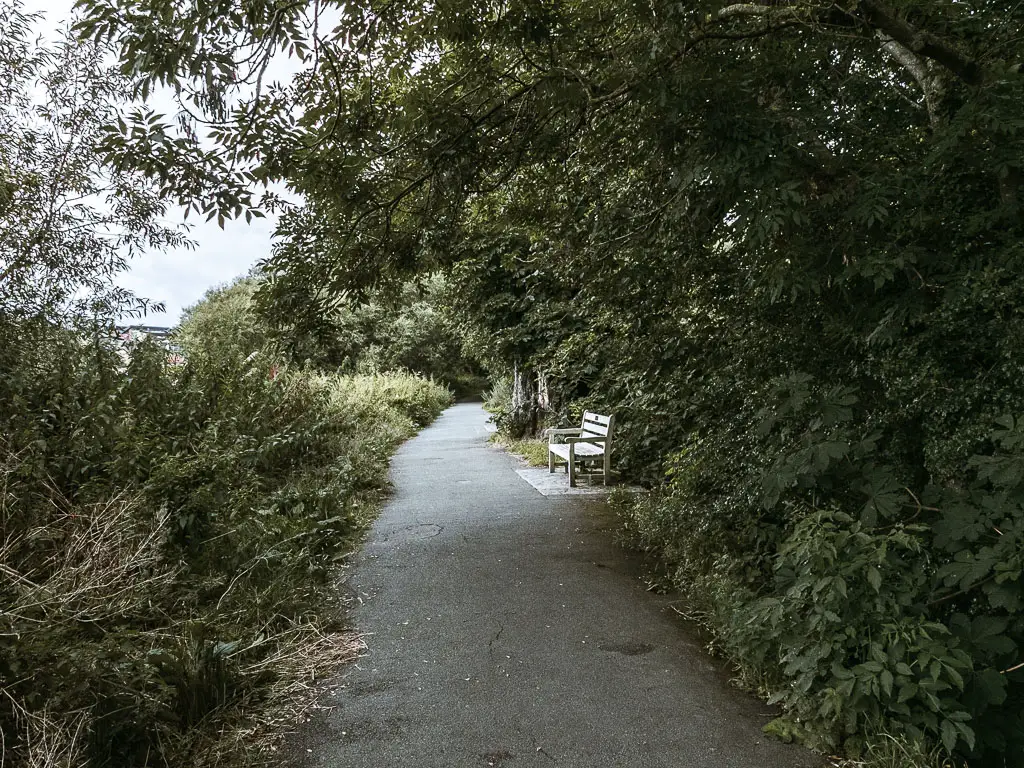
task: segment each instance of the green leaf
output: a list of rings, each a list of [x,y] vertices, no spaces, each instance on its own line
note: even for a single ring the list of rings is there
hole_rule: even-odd
[[[947,752],[952,753],[954,750],[958,739],[959,731],[955,723],[947,719],[942,721],[941,726],[941,740]]]
[[[964,680],[958,671],[953,667],[948,664],[943,664],[946,674],[946,675],[953,683],[959,689],[963,690],[964,686]]]
[[[867,580],[876,593],[880,592],[882,577],[880,572],[875,566],[869,566],[867,570]]]
[[[901,703],[905,702],[915,697],[918,691],[918,686],[913,683],[907,683],[900,686],[898,692],[897,701]]]
[[[971,682],[972,687],[985,707],[997,707],[1006,701],[1008,694],[1008,679],[995,668],[987,668],[975,674]]]
[[[893,685],[893,675],[887,668],[881,672],[879,679],[881,687],[886,696],[891,696]]]

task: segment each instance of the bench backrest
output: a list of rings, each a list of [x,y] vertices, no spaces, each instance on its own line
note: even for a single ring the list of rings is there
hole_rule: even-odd
[[[610,452],[611,446],[614,421],[614,416],[610,415],[603,415],[590,412],[584,412],[581,428],[581,437],[585,438],[598,436],[607,437],[607,441],[603,443],[599,443],[598,446],[604,448],[606,452]]]

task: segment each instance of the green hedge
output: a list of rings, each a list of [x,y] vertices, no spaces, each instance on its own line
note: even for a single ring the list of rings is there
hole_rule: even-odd
[[[1020,666],[1024,635],[1022,580],[1024,525],[1024,420],[1002,417],[966,463],[961,485],[927,485],[918,495],[895,480],[876,437],[855,426],[856,400],[849,392],[818,389],[810,379],[786,379],[775,407],[756,412],[761,423],[695,440],[671,459],[667,486],[639,500],[624,500],[618,505],[626,541],[655,557],[663,584],[684,591],[710,628],[716,645],[734,661],[746,679],[783,706],[794,732],[807,744],[831,752],[844,749],[854,758],[883,733],[934,746],[983,766],[1019,766],[1024,758],[1024,671]]]

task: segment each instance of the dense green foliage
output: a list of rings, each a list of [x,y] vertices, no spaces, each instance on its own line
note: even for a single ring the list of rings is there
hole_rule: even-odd
[[[653,482],[669,470],[665,488],[622,513],[634,540],[663,559],[669,580],[705,606],[722,646],[780,702],[812,743],[850,747],[879,730],[920,738],[984,765],[1020,765],[1024,749],[1024,506],[1024,403],[1021,395],[1024,119],[1023,6],[1012,0],[798,0],[788,3],[502,1],[294,3],[224,0],[177,13],[165,2],[142,3],[153,15],[126,16],[116,4],[87,0],[83,33],[111,42],[141,88],[172,81],[216,120],[217,162],[248,163],[253,179],[285,179],[306,201],[281,219],[282,245],[268,266],[267,301],[292,325],[312,324],[342,294],[444,268],[469,338],[510,371],[543,370],[560,409],[588,404],[618,414],[620,469]],[[212,214],[242,211],[239,195],[174,174],[176,153],[149,152],[146,169]],[[292,87],[265,87],[247,55],[284,48],[307,58]],[[166,131],[138,123],[110,137],[110,152],[127,159],[143,134],[153,147]],[[341,20],[331,32],[315,21],[327,6]]]
[[[167,369],[164,350],[147,342],[134,349],[126,365],[108,342],[46,326],[27,344],[12,343],[12,334],[26,329],[4,327],[0,422],[6,440],[0,449],[2,546],[0,590],[5,608],[0,639],[0,679],[7,694],[0,709],[8,765],[30,765],[51,747],[62,760],[87,759],[91,765],[203,764],[225,747],[215,737],[222,728],[254,727],[267,709],[293,703],[286,693],[296,680],[353,651],[351,641],[337,633],[335,597],[327,576],[368,520],[372,503],[386,482],[387,459],[395,444],[435,416],[450,399],[447,390],[411,375],[350,376],[281,369],[271,379],[268,362],[238,339],[231,350],[224,337],[188,336],[185,367]]]
[[[159,187],[131,171],[104,166],[99,148],[103,128],[116,117],[125,80],[101,69],[102,56],[88,46],[62,45],[52,51],[30,42],[32,19],[0,0],[0,762],[5,766],[134,766],[266,764],[271,737],[312,702],[317,677],[358,652],[358,641],[341,627],[337,590],[330,577],[366,524],[386,484],[387,460],[394,446],[437,415],[452,400],[448,389],[412,373],[324,373],[311,366],[288,365],[258,322],[244,285],[212,294],[189,313],[177,340],[187,362],[169,366],[167,350],[149,341],[127,345],[113,325],[119,316],[146,306],[109,282],[136,250],[181,244],[181,234],[159,224],[165,210]]]
[[[224,288],[211,289],[199,306],[190,309],[175,337],[187,346],[193,337],[204,338],[204,356],[217,360],[241,353],[237,340],[245,338],[250,349],[272,349],[291,364],[344,373],[376,373],[409,372],[434,380],[452,390],[457,397],[479,394],[485,383],[479,364],[465,352],[458,328],[451,322],[445,304],[449,292],[445,281],[436,275],[421,285],[409,283],[395,292],[376,292],[362,302],[345,303],[317,318],[316,324],[297,327],[284,323],[272,323],[258,301],[262,278],[252,275]]]

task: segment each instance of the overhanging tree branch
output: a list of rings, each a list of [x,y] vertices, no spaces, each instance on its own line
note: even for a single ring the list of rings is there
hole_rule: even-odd
[[[959,52],[951,45],[926,31],[918,29],[896,15],[894,10],[889,8],[877,0],[860,0],[859,7],[865,20],[872,28],[881,32],[914,54],[936,61],[966,83],[973,86],[981,85],[984,80],[984,72],[978,63]]]
[[[924,61],[904,46],[878,29],[875,34],[881,42],[883,48],[892,58],[906,69],[918,84],[922,91],[931,124],[934,128],[941,119],[939,108],[946,91],[942,78],[929,70]]]
[[[723,21],[733,18],[794,17],[799,15],[801,11],[807,10],[796,5],[784,6],[774,6],[752,3],[738,3],[726,7],[711,16],[713,21]]]
[[[981,85],[984,81],[984,70],[978,62],[958,51],[952,44],[925,30],[918,29],[899,16],[896,11],[879,0],[859,0],[856,10],[851,12],[836,4],[808,3],[784,5],[773,5],[762,3],[740,3],[727,6],[709,17],[709,22],[719,23],[731,20],[760,18],[772,20],[802,20],[843,26],[858,22],[898,44],[914,55],[935,61],[968,85]]]

